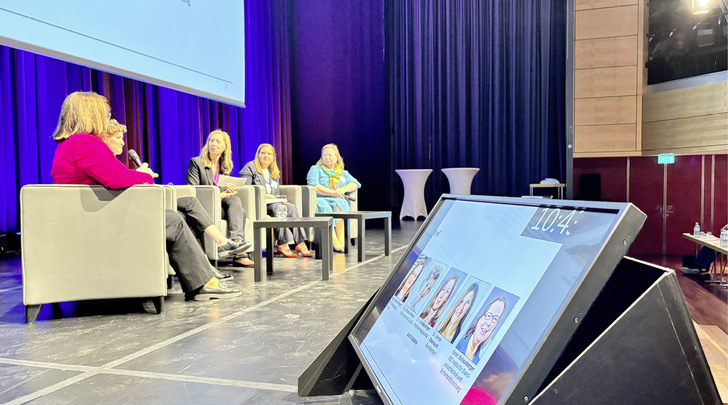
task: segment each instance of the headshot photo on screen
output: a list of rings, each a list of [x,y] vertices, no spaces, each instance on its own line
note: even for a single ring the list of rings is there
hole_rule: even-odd
[[[499,327],[505,320],[518,299],[517,297],[498,288],[494,288],[489,297],[485,300],[485,304],[473,319],[468,328],[461,337],[456,347],[462,354],[475,364],[478,364],[482,354],[481,351],[488,346],[497,332]]]
[[[440,285],[424,310],[420,315],[421,318],[432,327],[435,325],[439,318],[443,313],[450,299],[455,293],[458,287],[458,283],[465,277],[463,273],[453,269],[444,281]]]
[[[413,290],[414,293],[411,300],[413,302],[409,305],[412,309],[416,309],[416,306],[431,292],[433,287],[441,275],[442,271],[441,265],[431,265],[432,259],[428,259],[429,264],[425,266],[425,277],[420,277],[421,280]]]
[[[420,260],[415,264],[407,275],[405,279],[395,293],[395,297],[401,301],[405,303],[412,290],[418,279],[423,272],[426,262],[426,257],[422,256]]]
[[[452,305],[449,310],[441,321],[436,331],[441,334],[445,339],[453,343],[460,332],[462,326],[471,308],[477,299],[480,288],[478,282],[472,282],[467,288]],[[475,280],[471,277],[470,281]],[[487,290],[487,287],[482,290]]]

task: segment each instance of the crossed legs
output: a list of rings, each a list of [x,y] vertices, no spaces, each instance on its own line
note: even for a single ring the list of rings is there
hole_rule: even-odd
[[[171,210],[165,210],[165,227],[166,247],[171,265],[177,274],[181,286],[187,299],[230,298],[241,295],[240,291],[227,288],[221,285],[215,275],[194,234],[180,214]]]

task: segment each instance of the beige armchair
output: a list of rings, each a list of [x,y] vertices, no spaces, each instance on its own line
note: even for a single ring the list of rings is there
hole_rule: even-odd
[[[300,186],[302,190],[302,211],[300,211],[302,216],[314,216],[316,212],[316,192],[314,186]],[[358,189],[348,194],[355,201],[349,201],[351,211],[358,211]],[[350,239],[355,240],[358,233],[358,221],[350,221]],[[318,247],[318,242],[315,237],[315,234],[312,229],[308,229],[307,232],[310,236],[310,240]]]
[[[167,293],[168,260],[165,248],[165,208],[175,208],[175,191],[173,187],[153,185],[134,186],[127,189],[111,190],[101,186],[77,185],[26,185],[20,192],[23,299],[26,311],[26,323],[34,322],[43,304],[71,301],[118,298],[152,297],[157,314],[163,311],[164,297]]]

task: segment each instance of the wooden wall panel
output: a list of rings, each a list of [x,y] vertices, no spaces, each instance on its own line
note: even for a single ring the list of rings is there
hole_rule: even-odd
[[[637,66],[626,66],[622,67],[574,70],[574,94],[576,98],[602,97],[635,95],[637,91]]]
[[[719,152],[728,152],[728,113],[721,113],[709,115],[644,123],[643,128],[642,149],[644,154],[653,154],[670,152],[674,153]]]
[[[579,69],[598,68],[602,67],[617,66],[637,65],[638,57],[638,36],[630,36],[611,38],[581,40],[574,43],[574,68]]]
[[[581,99],[576,99],[574,103],[575,126],[582,125],[628,124],[633,124],[637,123],[636,109],[637,103],[636,96],[627,96],[625,97],[591,98]]]
[[[611,7],[638,4],[638,0],[575,0],[574,2],[575,10],[581,10]]]
[[[637,146],[635,140],[636,124],[628,124],[624,125],[615,125],[575,126],[575,140],[574,149],[575,153],[597,153],[603,151],[635,152]]]
[[[643,154],[650,155],[662,153],[690,154],[705,153],[728,153],[728,81],[714,83],[645,95],[643,99]]]
[[[728,112],[728,82],[720,82],[651,94],[643,95],[643,122],[650,122],[723,113]]]
[[[644,29],[646,0],[575,0],[574,25],[574,73],[573,77],[574,115],[574,157],[617,156],[633,156],[641,154],[642,96],[644,85]]]
[[[639,6],[629,6],[588,10],[575,12],[575,25],[574,34],[575,40],[598,38],[626,36],[638,34],[638,26],[641,19],[639,12]]]

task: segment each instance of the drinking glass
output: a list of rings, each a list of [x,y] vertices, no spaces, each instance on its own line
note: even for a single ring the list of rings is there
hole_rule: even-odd
[[[287,216],[287,208],[284,204],[279,204],[275,209],[275,216],[280,220],[284,220]]]

